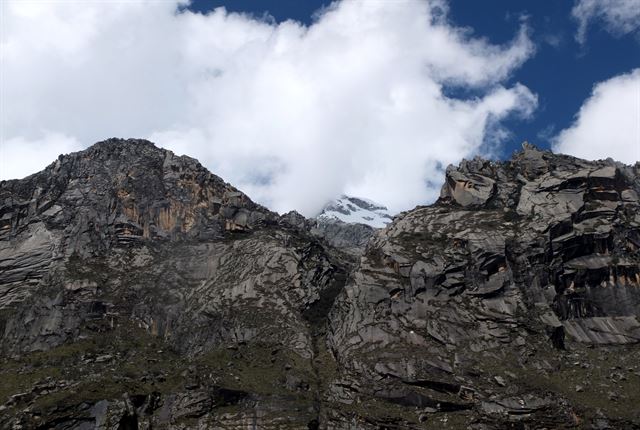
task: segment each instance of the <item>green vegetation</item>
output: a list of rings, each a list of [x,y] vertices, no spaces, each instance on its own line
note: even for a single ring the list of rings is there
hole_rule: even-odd
[[[187,390],[196,376],[200,387],[222,387],[268,397],[280,396],[292,407],[308,410],[314,405],[314,389],[318,382],[311,360],[278,346],[256,343],[249,345],[240,344],[229,347],[220,347],[191,358],[170,350],[164,342],[141,329],[129,326],[117,328],[110,332],[100,334],[87,339],[63,345],[44,352],[36,352],[22,356],[19,361],[7,360],[2,364],[0,372],[0,405],[17,393],[30,393],[25,398],[15,402],[11,407],[23,408],[30,403],[32,409],[44,415],[56,408],[94,402],[104,399],[110,400],[121,399],[125,392],[131,395],[168,394]],[[320,355],[321,367],[319,371],[323,378],[333,371],[331,356],[324,350]],[[239,406],[229,405],[220,408],[220,412],[234,412]],[[33,387],[48,386],[45,392]]]
[[[505,353],[500,359],[492,358],[479,361],[478,368],[485,376],[513,374],[518,378],[510,382],[521,393],[554,393],[569,400],[578,420],[593,418],[596,411],[601,410],[609,417],[615,419],[637,419],[637,406],[640,399],[640,371],[634,346],[609,346],[605,348],[593,347],[568,341],[566,351],[551,350],[547,345],[531,351],[528,366],[518,365],[519,358],[516,352]],[[542,370],[534,370],[533,362],[539,363]]]

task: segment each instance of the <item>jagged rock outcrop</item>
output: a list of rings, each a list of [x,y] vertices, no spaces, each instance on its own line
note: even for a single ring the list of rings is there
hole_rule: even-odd
[[[261,422],[255,415],[268,417],[291,406],[291,395],[280,400],[276,386],[296,377],[305,396],[294,404],[304,411],[277,418],[284,422],[317,419],[318,411],[308,386],[316,379],[312,365],[319,351],[314,337],[345,277],[345,269],[319,241],[305,231],[281,224],[278,215],[268,211],[188,157],[178,157],[146,141],[114,139],[96,144],[83,152],[63,156],[42,172],[19,181],[4,181],[0,191],[2,230],[0,241],[0,351],[6,359],[4,376],[16,378],[16,384],[6,384],[0,396],[13,395],[40,372],[21,361],[24,356],[64,356],[42,374],[55,382],[52,389],[14,398],[7,406],[22,411],[27,403],[34,405],[34,414],[25,413],[18,421],[26,429],[40,424],[39,417],[46,416],[49,424],[71,429],[81,425],[111,428],[127,417],[156,427],[198,418],[206,426],[223,418],[212,413],[218,388],[232,391],[249,379],[255,390],[243,393],[232,405],[241,412],[229,415],[230,422]],[[182,380],[182,371],[195,365],[194,392]],[[121,399],[124,393],[137,396],[133,407]],[[55,381],[62,376],[75,382],[60,387]],[[65,399],[46,408],[52,395]],[[246,360],[239,356],[250,345]]]
[[[476,159],[449,167],[439,202],[404,213],[371,240],[358,267],[330,314],[330,343],[339,363],[357,383],[357,390],[337,390],[334,397],[346,402],[365,396],[436,411],[463,411],[480,423],[497,419],[531,426],[552,428],[587,425],[585,418],[594,420],[594,411],[608,406],[608,398],[597,399],[603,388],[621,392],[628,407],[640,399],[637,389],[592,378],[606,365],[592,359],[595,351],[621,353],[617,367],[631,364],[638,347],[624,348],[640,341],[640,289],[638,239],[640,231],[639,166],[629,167],[612,161],[590,162],[538,150],[525,144],[525,149],[505,164]],[[575,387],[566,384],[590,382],[593,397],[568,395]],[[576,375],[567,359],[592,370]],[[620,426],[638,426],[640,417],[635,411],[625,415],[634,421]],[[638,366],[633,364],[629,378],[638,383]],[[607,344],[611,349],[588,349]],[[585,403],[569,399],[586,397]]]
[[[439,202],[403,213],[382,231],[338,223],[328,227],[293,212],[278,217],[189,158],[179,157],[146,141],[111,139],[78,153],[62,156],[44,171],[24,179],[0,184],[0,428],[111,429],[297,428],[368,429],[380,428],[485,429],[520,428],[640,428],[639,400],[640,308],[640,166],[626,166],[610,160],[591,162],[542,151],[528,145],[507,163],[473,159],[449,168]]]

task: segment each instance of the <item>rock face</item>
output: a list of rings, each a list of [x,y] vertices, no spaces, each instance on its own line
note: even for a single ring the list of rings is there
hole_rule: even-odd
[[[439,202],[401,214],[384,230],[338,224],[330,228],[293,212],[282,216],[268,211],[188,157],[178,157],[145,141],[110,139],[79,153],[62,156],[44,171],[24,179],[0,183],[0,428],[110,429],[299,428],[373,429],[378,428],[640,428],[640,345],[640,183],[639,166],[627,166],[611,161],[589,162],[538,150],[528,145],[509,162],[497,163],[476,159],[449,168]]]
[[[364,250],[369,240],[374,234],[376,229],[366,224],[358,223],[349,223],[334,219],[307,219],[302,215],[293,211],[282,216],[279,221],[281,225],[289,226],[297,229],[306,231],[332,248],[338,250],[346,255],[346,259],[358,258]]]
[[[331,313],[329,343],[340,365],[353,379],[349,386],[359,388],[339,390],[339,398],[347,403],[365,395],[400,404],[438,411],[460,411],[457,416],[480,416],[479,423],[499,419],[550,428],[587,425],[585,418],[607,405],[568,392],[578,383],[590,382],[593,397],[604,389],[614,389],[625,395],[628,408],[640,399],[638,389],[598,379],[598,373],[624,365],[640,352],[636,345],[640,340],[640,283],[638,257],[640,219],[638,166],[628,167],[611,161],[588,162],[527,147],[509,162],[497,163],[476,159],[449,167],[439,202],[402,214],[370,241],[364,255]],[[640,382],[637,363],[627,370],[635,383]],[[638,426],[639,414],[635,412],[625,415]]]
[[[122,420],[137,420],[138,426],[163,426],[199,419],[204,427],[225,422],[261,422],[256,415],[307,424],[319,415],[309,384],[317,380],[312,365],[319,351],[314,336],[345,280],[345,269],[311,234],[280,222],[279,216],[252,202],[248,197],[206,170],[195,160],[156,148],[151,142],[115,139],[97,144],[85,151],[62,157],[44,171],[23,180],[3,182],[0,193],[2,228],[0,244],[0,352],[6,361],[2,373],[9,383],[0,388],[1,403],[43,377],[53,387],[11,400],[0,418],[0,427],[9,426],[14,412],[22,411],[28,403],[33,410],[15,415],[15,422],[26,428],[42,425],[64,428],[118,428]],[[290,375],[300,381],[280,399],[278,385]],[[220,403],[217,398],[230,390],[238,392]],[[281,412],[300,408],[300,413]],[[285,373],[284,365],[296,367]]]

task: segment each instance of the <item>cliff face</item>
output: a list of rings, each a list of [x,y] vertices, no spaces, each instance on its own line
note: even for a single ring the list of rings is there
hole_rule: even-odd
[[[4,264],[0,282],[6,290],[0,299],[1,306],[30,296],[31,290],[58,262],[76,258],[81,259],[102,255],[110,249],[160,240],[203,240],[221,238],[227,230],[242,231],[276,216],[256,204],[246,196],[205,169],[195,160],[159,150],[146,141],[112,139],[95,145],[86,151],[61,157],[45,170],[22,180],[3,182],[0,192],[0,231]],[[15,282],[21,283],[19,288],[10,287]]]
[[[509,162],[497,163],[476,159],[449,168],[439,202],[404,213],[371,240],[363,258],[330,315],[330,342],[341,368],[348,369],[349,389],[337,390],[344,402],[352,402],[365,393],[402,405],[437,410],[459,411],[456,417],[481,415],[480,422],[501,418],[551,428],[574,425],[590,427],[597,411],[638,423],[638,351],[640,311],[638,169],[610,162],[589,162],[543,152],[527,146]],[[615,429],[632,425],[626,422],[613,425]]]
[[[242,412],[224,419],[213,406],[236,408],[237,403],[276,405],[277,417],[291,402],[279,399],[280,392],[290,396],[313,382],[314,335],[346,277],[342,262],[338,264],[316,239],[251,201],[248,197],[203,168],[193,159],[178,157],[145,141],[110,140],[62,158],[40,173],[20,181],[3,182],[0,197],[3,226],[0,244],[0,350],[4,359],[0,397],[5,405],[0,422],[5,427],[17,420],[25,429],[38,425],[74,428],[82,425],[117,428],[122,419],[159,426],[201,416],[219,423],[245,419]],[[301,412],[290,417],[305,424],[315,418],[313,390],[305,389]],[[280,388],[280,377],[289,377],[290,391]],[[31,392],[33,384],[49,387]],[[150,413],[136,411],[143,403]],[[123,394],[137,397],[123,401]],[[23,412],[28,404],[33,411]]]
[[[359,250],[361,236],[345,225],[326,232],[293,212],[279,218],[187,157],[178,157],[145,141],[110,139],[79,153],[63,156],[40,174],[0,184],[0,381],[0,428],[480,428],[635,428],[639,426],[640,271],[639,169],[610,161],[588,162],[527,147],[509,162],[497,163],[475,159],[450,168],[438,203],[403,213]]]

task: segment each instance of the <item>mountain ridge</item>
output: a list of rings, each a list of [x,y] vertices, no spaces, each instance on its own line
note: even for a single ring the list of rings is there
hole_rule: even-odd
[[[610,160],[588,161],[540,150],[528,144],[508,162],[494,162],[476,158],[448,168],[439,201],[398,214],[387,227],[377,230],[363,224],[322,223],[293,212],[281,216],[264,208],[189,157],[179,157],[146,141],[111,139],[80,152],[62,156],[43,171],[23,179],[0,182],[0,378],[0,428],[332,428],[635,428],[640,426],[637,357],[640,338],[640,163],[630,167]]]

